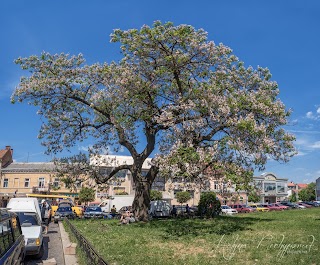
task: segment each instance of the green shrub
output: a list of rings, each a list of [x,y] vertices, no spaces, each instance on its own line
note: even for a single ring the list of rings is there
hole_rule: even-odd
[[[217,198],[215,193],[213,192],[203,192],[205,193],[201,193],[198,208],[199,214],[208,218],[214,217],[214,216],[219,214],[221,210],[221,204],[219,200]]]

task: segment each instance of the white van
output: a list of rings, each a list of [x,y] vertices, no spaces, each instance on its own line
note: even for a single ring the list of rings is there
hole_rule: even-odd
[[[36,255],[36,258],[41,258],[44,253],[43,239],[42,230],[42,224],[41,213],[38,201],[36,198],[11,198],[7,206],[8,210],[17,214],[21,225],[21,229],[25,239],[25,245],[26,255]]]

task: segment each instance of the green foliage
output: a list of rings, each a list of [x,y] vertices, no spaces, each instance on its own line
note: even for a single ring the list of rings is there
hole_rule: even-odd
[[[248,200],[249,202],[253,202],[255,203],[260,202],[261,198],[259,195],[256,191],[251,191],[248,196]]]
[[[155,190],[151,190],[150,193],[150,200],[153,201],[158,200],[162,200],[163,197],[162,192]]]
[[[186,203],[187,201],[191,199],[191,194],[187,191],[180,191],[182,192],[177,192],[175,196],[177,200],[180,204]]]
[[[282,211],[258,212],[247,214],[240,214],[233,216],[219,216],[211,220],[194,218],[190,219],[179,219],[153,220],[148,223],[139,222],[123,226],[118,226],[119,220],[94,219],[90,220],[78,219],[70,221],[93,246],[96,251],[110,264],[122,264],[139,265],[143,264],[174,265],[182,264],[195,265],[203,264],[226,265],[234,264],[239,265],[257,264],[262,265],[282,265],[295,264],[304,265],[319,264],[320,256],[318,240],[319,230],[319,209],[315,207],[304,211],[292,210]],[[302,252],[284,254],[283,248],[284,244],[295,246],[293,250]],[[239,249],[233,254],[231,244],[235,244]],[[106,239],[112,239],[112,244],[105,245]],[[315,241],[311,243],[313,238],[309,235],[314,235]],[[88,260],[86,264],[91,264]],[[148,253],[143,255],[140,253]]]
[[[298,196],[299,200],[304,201],[311,201],[315,200],[316,196],[315,190],[316,186],[316,184],[314,183],[310,183],[306,188],[299,191]]]
[[[200,200],[198,206],[198,210],[201,216],[205,216],[208,218],[214,217],[214,216],[219,214],[221,210],[221,204],[216,195],[214,192],[203,192],[202,194],[201,192]]]
[[[289,201],[292,202],[297,202],[297,196],[295,192],[293,192],[293,194],[289,197]]]
[[[86,187],[82,187],[82,188],[79,193],[79,200],[82,202],[86,203],[94,200],[95,198],[95,190],[91,188]]]

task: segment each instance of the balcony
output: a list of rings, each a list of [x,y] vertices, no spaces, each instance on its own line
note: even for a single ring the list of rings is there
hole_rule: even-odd
[[[39,186],[41,187],[37,186],[34,186],[32,189],[32,193],[36,193],[47,192],[49,191],[49,186]]]

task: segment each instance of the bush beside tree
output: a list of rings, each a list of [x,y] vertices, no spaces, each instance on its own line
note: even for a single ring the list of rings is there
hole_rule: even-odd
[[[221,210],[221,204],[216,195],[214,192],[203,192],[205,193],[201,193],[200,200],[198,206],[198,211],[201,216],[205,216],[207,218],[211,218],[219,214]]]

